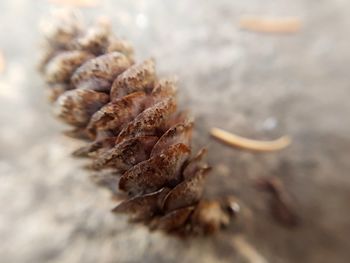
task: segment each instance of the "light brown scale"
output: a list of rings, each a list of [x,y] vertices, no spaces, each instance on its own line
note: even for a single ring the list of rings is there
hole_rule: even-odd
[[[148,98],[144,92],[136,92],[124,97],[110,102],[104,106],[97,112],[92,116],[88,125],[86,129],[92,139],[100,137],[99,135],[109,132],[112,134],[117,135],[126,123],[130,122],[133,119],[143,111],[145,107],[145,102]]]
[[[144,136],[130,139],[116,145],[112,148],[102,152],[93,160],[92,166],[94,169],[113,168],[120,172],[124,172],[139,163],[149,158],[151,150],[158,139],[158,137],[152,136]]]
[[[205,148],[200,149],[197,154],[191,159],[190,159],[188,163],[184,169],[183,174],[184,179],[186,180],[192,177],[197,171],[202,169],[206,169],[209,167],[207,163],[203,159],[207,154],[207,149]]]
[[[170,190],[169,188],[164,188],[152,193],[134,197],[122,202],[116,207],[112,211],[116,213],[126,213],[130,215],[132,220],[136,221],[137,220],[147,220],[151,218],[155,215],[160,212],[160,202],[164,197]]]
[[[155,73],[155,65],[154,60],[150,59],[140,64],[136,64],[132,66],[124,72],[117,77],[114,81],[112,86],[110,95],[112,100],[117,99],[115,98],[120,98],[131,93],[139,91],[149,91],[153,89],[154,83],[156,78]]]
[[[72,49],[75,39],[78,35],[82,34],[83,30],[83,25],[82,20],[78,13],[71,11],[67,12],[66,10],[58,10],[51,15],[55,18],[47,21],[43,24],[43,28],[45,39],[50,45],[53,49],[58,50],[63,50]]]
[[[158,155],[159,155],[166,149],[170,146],[174,144],[181,143],[189,147],[190,145],[192,134],[193,123],[191,122],[189,123],[183,124],[181,123],[174,126],[164,133],[160,139],[157,142],[153,148],[151,153],[151,157]]]
[[[105,23],[98,23],[97,25],[87,30],[87,32],[83,35],[76,39],[75,43],[76,47],[76,49],[83,50],[87,50],[92,53],[96,55],[100,55],[104,53],[108,47],[110,42],[111,29],[109,24]]]
[[[156,218],[151,222],[150,227],[151,229],[155,229],[162,230],[166,232],[168,232],[176,230],[184,226],[188,219],[189,219],[195,208],[195,207],[191,206],[193,207],[187,207],[176,210],[166,214],[163,216]]]
[[[182,144],[177,144],[171,146],[159,156],[156,156],[140,163],[136,165],[123,174],[119,182],[119,188],[133,195],[147,193],[157,190],[165,186],[169,186],[176,185],[181,179],[180,171],[183,164],[187,159],[190,153],[190,149],[186,146]]]
[[[86,145],[80,148],[79,148],[72,153],[73,156],[78,157],[90,157],[98,155],[101,151],[102,148],[104,151],[111,148],[115,146],[115,143],[116,137],[106,137],[101,139],[100,139]]]
[[[79,127],[85,127],[88,122],[93,114],[109,101],[109,96],[103,93],[97,92],[92,90],[80,89],[76,89],[72,90],[68,90],[59,97],[55,103],[54,108],[54,114],[59,118],[63,120],[67,123]]]
[[[145,110],[136,117],[134,121],[130,122],[120,133],[117,140],[118,143],[130,138],[139,136],[152,135],[157,135],[157,130],[163,128],[166,123],[167,119],[175,112],[177,107],[176,102],[173,98],[169,98],[156,104],[149,108]]]
[[[57,100],[59,96],[68,90],[72,89],[70,88],[72,87],[68,84],[64,83],[60,83],[56,84],[53,84],[46,90],[47,96],[50,102],[53,103]]]
[[[114,52],[116,51],[121,53],[128,57],[132,62],[134,59],[134,51],[132,45],[128,42],[124,40],[118,39],[112,36],[111,37],[109,44],[107,48],[107,53]]]
[[[165,212],[172,211],[184,207],[197,204],[197,203],[202,197],[203,191],[204,189],[205,179],[210,169],[208,168],[199,170],[190,178],[181,182],[172,189],[166,197],[164,201],[163,208]]]
[[[76,88],[81,88],[107,92],[109,92],[112,81],[121,73],[131,66],[132,61],[124,55],[118,52],[113,52],[111,53],[105,54],[89,60],[76,70],[72,76],[71,80],[73,84]]]
[[[69,83],[71,76],[76,69],[82,64],[86,61],[94,57],[92,54],[85,51],[73,50],[61,52],[51,59],[46,65],[45,70],[46,81],[51,84],[52,83]]]

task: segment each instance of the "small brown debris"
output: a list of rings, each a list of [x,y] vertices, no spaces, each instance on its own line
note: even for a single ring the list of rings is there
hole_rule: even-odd
[[[77,7],[95,7],[98,5],[98,1],[96,0],[49,0],[51,3],[63,5],[67,5]]]
[[[218,139],[231,146],[236,147],[247,150],[257,151],[264,152],[269,152],[281,150],[287,147],[291,142],[290,136],[284,136],[272,141],[264,141],[254,140],[242,137],[225,131],[217,128],[212,128],[210,133],[214,137]]]
[[[299,18],[295,17],[290,17],[278,18],[259,16],[242,16],[239,21],[239,25],[241,29],[257,32],[266,33],[295,33],[300,31],[302,24]]]
[[[194,226],[198,226],[199,229],[195,230],[197,232],[203,232],[204,234],[208,234],[216,232],[222,227],[226,227],[230,221],[229,213],[228,215],[222,208],[219,202],[214,200],[201,200],[197,206],[193,214],[192,219],[194,223]]]
[[[260,179],[257,183],[258,188],[269,193],[271,197],[270,202],[270,206],[271,212],[276,221],[283,225],[287,227],[296,227],[299,223],[299,218],[294,207],[293,201],[291,197],[280,180],[275,177],[268,177]]]

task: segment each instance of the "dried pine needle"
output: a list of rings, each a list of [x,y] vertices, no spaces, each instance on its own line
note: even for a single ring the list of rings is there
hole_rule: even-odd
[[[96,0],[48,0],[51,2],[55,4],[59,4],[72,6],[77,7],[96,7],[98,5],[98,1]]]
[[[295,33],[301,30],[300,29],[302,24],[299,18],[295,17],[276,18],[259,16],[242,16],[239,21],[240,28],[251,31],[266,33]]]
[[[268,152],[281,150],[287,147],[291,143],[291,139],[287,136],[284,136],[278,139],[271,141],[264,141],[254,140],[242,137],[228,132],[217,128],[212,128],[210,133],[214,137],[226,143],[231,146],[237,147],[242,149],[255,151]]]

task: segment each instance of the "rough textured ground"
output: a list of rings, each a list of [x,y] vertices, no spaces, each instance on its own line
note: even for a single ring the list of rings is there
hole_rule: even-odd
[[[93,185],[87,172],[80,169],[82,162],[72,159],[68,154],[77,147],[77,143],[58,134],[64,128],[52,118],[44,94],[43,84],[36,72],[35,65],[38,53],[39,33],[37,26],[42,17],[52,6],[46,1],[9,0],[0,2],[0,47],[6,59],[6,68],[0,75],[0,206],[0,262],[118,262],[122,263],[143,262],[348,262],[350,255],[350,177],[350,125],[349,82],[350,2],[345,0],[245,1],[220,0],[216,1],[156,1],[103,1],[95,8],[83,9],[89,19],[102,14],[111,17],[115,30],[135,44],[138,58],[155,57],[161,74],[176,74],[180,81],[180,96],[184,106],[190,108],[197,119],[195,145],[208,145],[210,163],[216,167],[207,188],[207,194],[232,193],[243,199],[252,214],[244,219],[246,227],[234,224],[225,232],[210,238],[182,241],[156,233],[149,233],[144,227],[127,224],[124,218],[114,216],[107,211],[114,206],[108,192]],[[280,177],[294,197],[303,224],[296,230],[285,229],[274,223],[266,208],[266,196],[252,187],[253,179],[268,175]],[[213,125],[253,138],[274,138],[282,134],[290,134],[294,140],[293,145],[283,152],[271,154],[255,154],[234,150],[215,141],[207,135]],[[257,14],[300,17],[304,23],[302,31],[293,35],[268,35],[241,31],[238,27],[238,17],[243,14]],[[240,246],[242,238],[261,255],[249,260]]]

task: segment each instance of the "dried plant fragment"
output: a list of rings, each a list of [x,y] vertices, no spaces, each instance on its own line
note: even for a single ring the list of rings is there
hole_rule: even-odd
[[[301,22],[299,18],[293,17],[277,18],[257,16],[242,16],[240,19],[239,24],[242,29],[258,32],[269,33],[295,33],[301,30]]]
[[[203,200],[198,204],[192,218],[193,222],[194,220],[194,225],[199,227],[194,231],[203,231],[203,233],[207,234],[215,232],[223,226],[228,225],[230,219],[228,214],[223,211],[219,202],[217,201],[211,201]]]
[[[284,136],[276,140],[272,141],[261,141],[249,139],[233,134],[217,128],[212,128],[210,133],[214,137],[222,141],[231,146],[240,148],[242,149],[254,151],[269,152],[281,150],[287,147],[291,143],[291,139],[287,136]]]
[[[299,223],[299,218],[294,207],[293,201],[290,196],[287,192],[282,183],[278,178],[274,177],[269,177],[267,178],[263,178],[258,181],[257,186],[260,189],[265,191],[269,193],[271,197],[270,200],[270,209],[273,216],[278,222],[287,227],[296,227]]]

